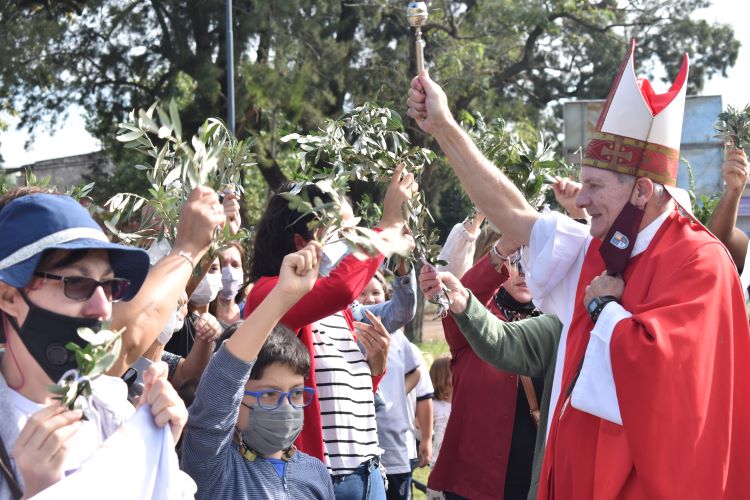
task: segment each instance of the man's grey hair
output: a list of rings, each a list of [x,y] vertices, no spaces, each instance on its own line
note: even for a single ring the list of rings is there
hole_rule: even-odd
[[[651,199],[653,200],[655,204],[662,206],[670,201],[671,197],[662,183],[653,182],[653,194]],[[628,183],[632,180],[638,178],[631,175],[622,173],[617,173],[618,181],[622,184]]]

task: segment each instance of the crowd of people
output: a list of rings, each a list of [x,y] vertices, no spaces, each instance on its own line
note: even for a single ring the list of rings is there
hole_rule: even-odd
[[[328,245],[284,196],[291,191],[329,203],[331,196],[312,183],[286,183],[270,195],[249,249],[235,243],[215,253],[209,251],[217,226],[236,233],[242,225],[238,195],[198,186],[182,206],[174,244],[157,243],[147,250],[111,242],[86,209],[70,197],[35,187],[16,187],[0,198],[0,333],[0,499],[82,497],[240,499],[409,499],[417,486],[431,499],[747,499],[745,479],[750,463],[750,407],[740,387],[750,374],[750,331],[746,303],[750,274],[750,239],[735,226],[740,197],[749,175],[744,151],[728,149],[722,172],[727,186],[707,229],[696,220],[675,187],[687,76],[687,58],[670,91],[657,95],[646,80],[636,79],[631,44],[583,158],[579,182],[558,177],[552,187],[561,211],[535,211],[509,179],[486,159],[451,115],[446,94],[424,71],[413,80],[407,99],[408,115],[437,142],[479,212],[452,229],[440,254],[445,266],[422,265],[418,275],[410,261],[351,251],[328,273],[319,272]],[[446,294],[450,300],[442,325],[450,353],[430,361],[402,330],[415,317],[418,291],[430,299]],[[123,336],[106,375],[89,379],[79,372],[81,359],[67,346],[87,344],[78,329],[102,330],[104,321]],[[388,183],[375,233],[404,234],[407,202],[419,188],[413,175],[399,164]],[[91,386],[71,410],[50,387],[71,377]],[[346,201],[339,207],[343,230],[357,215]],[[412,478],[416,467],[431,467],[426,486]]]

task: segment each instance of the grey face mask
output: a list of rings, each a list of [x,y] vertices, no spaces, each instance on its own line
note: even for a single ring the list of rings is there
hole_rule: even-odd
[[[279,451],[284,451],[290,448],[302,429],[304,420],[303,408],[296,408],[286,403],[273,410],[267,410],[251,407],[241,403],[250,409],[250,422],[246,430],[240,431],[242,439],[246,446],[262,455],[269,455]]]

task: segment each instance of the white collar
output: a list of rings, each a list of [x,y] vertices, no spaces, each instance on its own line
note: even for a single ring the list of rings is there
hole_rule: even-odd
[[[645,251],[664,222],[671,213],[671,210],[667,210],[661,214],[638,234],[632,251],[631,258]]]

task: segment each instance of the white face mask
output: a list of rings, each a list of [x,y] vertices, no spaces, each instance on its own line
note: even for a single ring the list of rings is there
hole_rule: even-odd
[[[196,306],[205,306],[214,300],[222,288],[222,275],[219,273],[207,273],[198,285],[190,298],[190,303]]]
[[[221,292],[221,297],[226,300],[234,298],[237,294],[244,281],[244,274],[242,268],[239,268],[230,266],[226,266],[221,268],[222,274],[222,280],[223,288]]]
[[[163,345],[166,345],[172,337],[174,333],[182,329],[184,322],[184,318],[182,315],[180,306],[170,318],[160,334],[157,339],[158,342]]]

